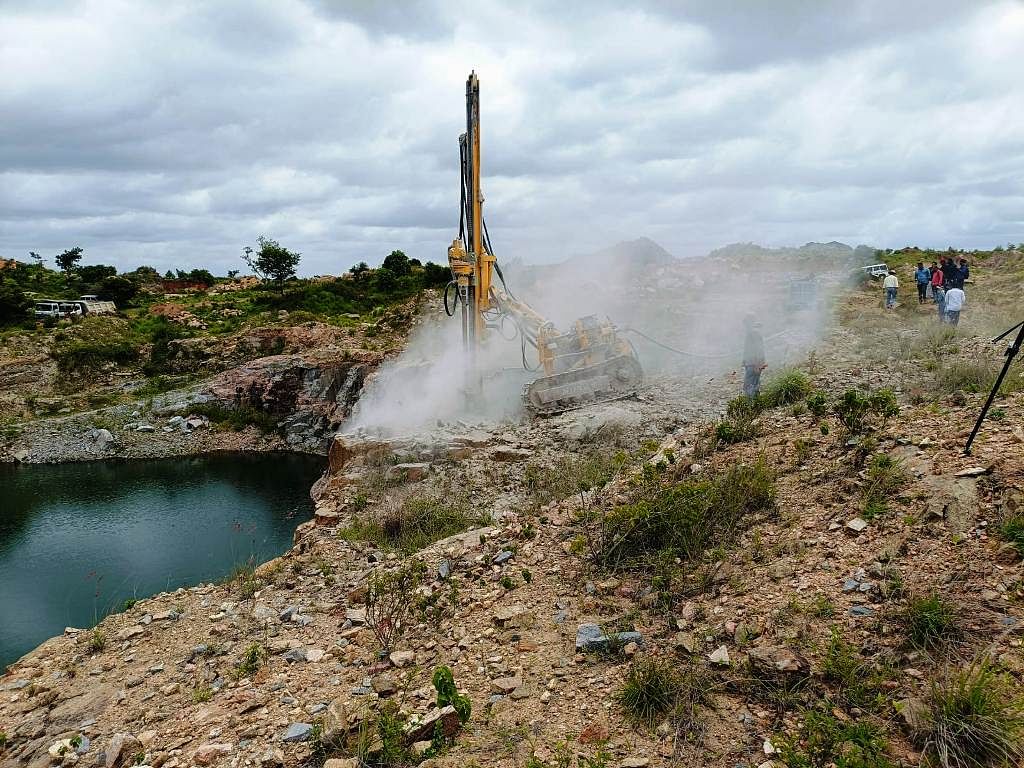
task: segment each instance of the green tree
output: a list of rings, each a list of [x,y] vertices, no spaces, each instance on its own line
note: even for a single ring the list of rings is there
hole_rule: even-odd
[[[212,273],[205,269],[194,269],[188,273],[187,279],[195,282],[199,282],[209,286],[213,285],[215,282],[215,278]]]
[[[134,281],[123,276],[108,276],[102,280],[97,289],[98,298],[105,301],[112,301],[119,308],[129,303],[132,298],[138,293],[138,286]]]
[[[245,247],[243,258],[249,267],[263,280],[272,280],[277,284],[279,291],[283,292],[283,287],[286,280],[295,276],[297,266],[301,257],[300,253],[293,252],[282,246],[275,240],[261,236],[258,239],[259,248],[256,252],[250,247]]]
[[[83,248],[79,247],[66,250],[56,256],[55,261],[58,267],[68,275],[74,270],[77,264],[81,259],[83,255]]]
[[[32,266],[34,282],[41,283],[46,271],[44,264],[46,259],[36,252],[29,252],[30,257],[34,263]]]
[[[367,263],[363,261],[351,267],[349,270],[356,280],[362,279],[367,272],[369,272],[370,268]]]
[[[32,303],[18,284],[3,276],[0,280],[0,324],[6,324],[20,321],[26,318],[27,312]]]
[[[411,272],[411,266],[409,258],[400,250],[394,250],[383,260],[382,267],[387,269],[399,277],[407,275]]]
[[[100,282],[106,278],[116,275],[117,271],[115,267],[106,265],[99,264],[97,265],[87,265],[77,268],[78,276],[84,283],[91,284]]]
[[[451,279],[451,272],[449,268],[432,262],[428,262],[423,268],[423,284],[425,288],[436,288],[445,286]]]

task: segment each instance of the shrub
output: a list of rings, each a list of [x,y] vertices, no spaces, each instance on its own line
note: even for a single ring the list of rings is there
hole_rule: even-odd
[[[451,669],[446,666],[440,666],[435,669],[432,680],[433,685],[437,694],[436,704],[439,709],[449,705],[453,706],[462,724],[468,722],[472,710],[470,698],[457,692]]]
[[[235,668],[234,675],[236,679],[240,679],[250,677],[254,674],[261,668],[267,657],[267,650],[261,643],[255,642],[247,647]]]
[[[390,652],[407,627],[413,606],[413,594],[422,581],[425,571],[425,567],[422,562],[416,561],[392,571],[376,572],[369,575],[366,602],[366,623],[372,631],[383,653]]]
[[[988,663],[978,663],[933,682],[928,699],[928,714],[915,735],[933,762],[944,768],[986,768],[990,766],[1018,766],[1024,759],[1024,705],[1015,683],[994,671]]]
[[[89,636],[88,647],[91,653],[98,653],[103,651],[106,645],[106,636],[102,629],[95,628]]]
[[[891,768],[892,764],[886,754],[888,744],[879,728],[869,722],[841,721],[831,712],[824,708],[805,712],[799,732],[794,738],[776,740],[780,761],[789,768]]]
[[[823,660],[821,670],[823,678],[835,685],[842,699],[848,706],[866,709],[878,708],[884,700],[881,694],[881,681],[872,666],[864,661],[854,647],[843,640],[837,628],[833,627]]]
[[[819,390],[815,390],[808,395],[806,399],[807,406],[812,415],[819,419],[824,417],[828,411],[828,399],[827,394]]]
[[[269,434],[278,431],[278,418],[272,414],[251,406],[241,405],[234,407],[226,407],[217,403],[199,403],[188,407],[186,415],[193,415],[206,416],[213,424],[227,427],[234,431],[242,431],[251,426],[255,426],[262,434]]]
[[[202,703],[210,701],[213,695],[213,688],[205,684],[199,684],[193,689],[192,698],[194,703]]]
[[[887,454],[876,454],[870,461],[867,471],[867,482],[862,497],[862,513],[868,520],[888,511],[888,501],[899,488],[903,486],[907,479],[902,459],[894,459]]]
[[[775,407],[792,404],[805,399],[811,392],[811,386],[810,379],[803,372],[791,369],[769,383],[761,395],[762,402],[769,407]]]
[[[16,282],[5,277],[0,277],[0,325],[22,322],[28,319],[28,312],[33,303]]]
[[[396,703],[388,700],[381,707],[376,717],[365,719],[360,727],[356,754],[360,761],[360,765],[368,765],[380,768],[400,768],[415,763],[405,743],[405,725]]]
[[[84,318],[78,325],[55,333],[49,355],[56,363],[59,374],[65,378],[74,377],[78,379],[91,377],[107,364],[122,365],[134,362],[139,357],[140,341],[132,333],[124,321],[114,318],[97,316]]]
[[[747,441],[759,436],[760,430],[755,421],[762,409],[760,400],[741,396],[732,400],[727,404],[726,415],[724,419],[715,424],[711,432],[711,449],[715,450],[721,444],[728,445]]]
[[[656,658],[645,658],[632,663],[625,680],[614,696],[629,720],[638,725],[652,727],[666,717],[677,726],[689,730],[696,722],[699,707],[707,703],[709,696],[708,681],[704,675],[694,669],[680,670],[674,662]]]
[[[990,389],[998,372],[988,363],[961,361],[952,361],[938,369],[936,373],[936,383],[938,388],[947,394],[956,391],[976,393]]]
[[[532,464],[527,466],[524,475],[524,481],[533,506],[537,508],[580,492],[604,486],[626,462],[627,458],[624,454],[607,450],[593,450],[581,455],[560,455],[552,465],[544,467]]]
[[[852,389],[844,392],[832,403],[832,410],[842,425],[849,434],[861,434],[867,428],[869,416],[874,415],[884,420],[899,413],[899,407],[894,393],[888,389],[882,389],[872,393]]]
[[[339,531],[339,536],[351,540],[368,540],[384,548],[394,548],[406,553],[415,552],[436,541],[486,523],[490,521],[484,513],[475,511],[467,497],[448,495],[413,495],[402,499],[388,499],[370,516],[359,519]]]
[[[933,650],[960,636],[962,631],[956,608],[944,600],[936,593],[911,598],[899,619],[907,636],[908,642],[915,647],[924,650]]]
[[[1005,518],[1000,525],[999,530],[1001,537],[1006,541],[1015,547],[1020,555],[1024,556],[1024,514],[1016,513]]]
[[[736,538],[746,515],[772,508],[775,496],[774,478],[763,455],[755,464],[734,466],[715,480],[691,480],[665,487],[656,480],[649,481],[652,487],[642,489],[639,500],[598,514],[595,519],[587,521],[593,528],[593,554],[600,564],[613,568],[653,564],[669,556],[695,561],[709,548],[725,545]]]

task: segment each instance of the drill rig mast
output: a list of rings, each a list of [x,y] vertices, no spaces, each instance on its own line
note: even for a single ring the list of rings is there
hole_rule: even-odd
[[[484,219],[481,174],[479,80],[472,72],[466,82],[466,132],[460,136],[461,194],[459,234],[447,251],[453,279],[445,290],[445,309],[452,317],[460,303],[463,338],[471,372],[475,369],[476,350],[485,342],[489,330],[497,329],[503,320],[511,320],[524,342],[523,364],[526,368],[525,344],[536,348],[543,375],[526,387],[523,396],[527,410],[538,415],[553,414],[594,403],[624,398],[635,394],[642,380],[642,370],[631,345],[619,336],[617,328],[610,322],[590,316],[577,320],[570,331],[563,333],[528,305],[513,296],[506,285],[491,246]],[[449,306],[448,296],[453,288],[455,296],[454,306]],[[495,286],[493,279],[496,272],[502,287]]]

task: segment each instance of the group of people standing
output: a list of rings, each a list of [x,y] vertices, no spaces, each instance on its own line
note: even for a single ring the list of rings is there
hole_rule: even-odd
[[[929,268],[919,261],[915,273],[919,304],[923,304],[930,300],[935,303],[940,322],[957,326],[966,298],[963,286],[970,275],[969,265],[966,259],[943,258],[938,262],[932,262]],[[894,309],[899,283],[895,272],[890,269],[883,282],[885,293],[886,309]]]

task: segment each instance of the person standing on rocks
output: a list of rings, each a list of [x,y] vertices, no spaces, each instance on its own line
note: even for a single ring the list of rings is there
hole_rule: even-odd
[[[962,257],[959,261],[958,274],[958,287],[963,289],[966,281],[969,279],[970,275],[969,266],[967,260]]]
[[[899,283],[898,279],[894,271],[890,269],[883,282],[883,286],[885,291],[885,305],[887,309],[893,309],[895,306]]]
[[[947,322],[955,327],[958,325],[960,314],[965,303],[966,299],[964,291],[958,287],[954,287],[945,293],[945,311]]]
[[[937,300],[935,297],[935,292],[937,288],[942,286],[944,277],[941,268],[933,261],[931,272],[932,273],[931,280],[931,284],[933,295],[933,300]]]
[[[926,300],[927,289],[931,280],[931,272],[924,266],[923,262],[918,262],[915,274],[915,279],[918,292],[919,304],[924,304]]]
[[[747,397],[753,399],[759,396],[761,374],[766,367],[764,340],[760,331],[761,326],[753,314],[747,314],[744,320],[745,331],[743,361],[744,375],[743,391]]]
[[[946,301],[945,303],[946,292],[941,284],[934,287],[933,295],[938,313],[939,321],[942,323],[946,322]]]

